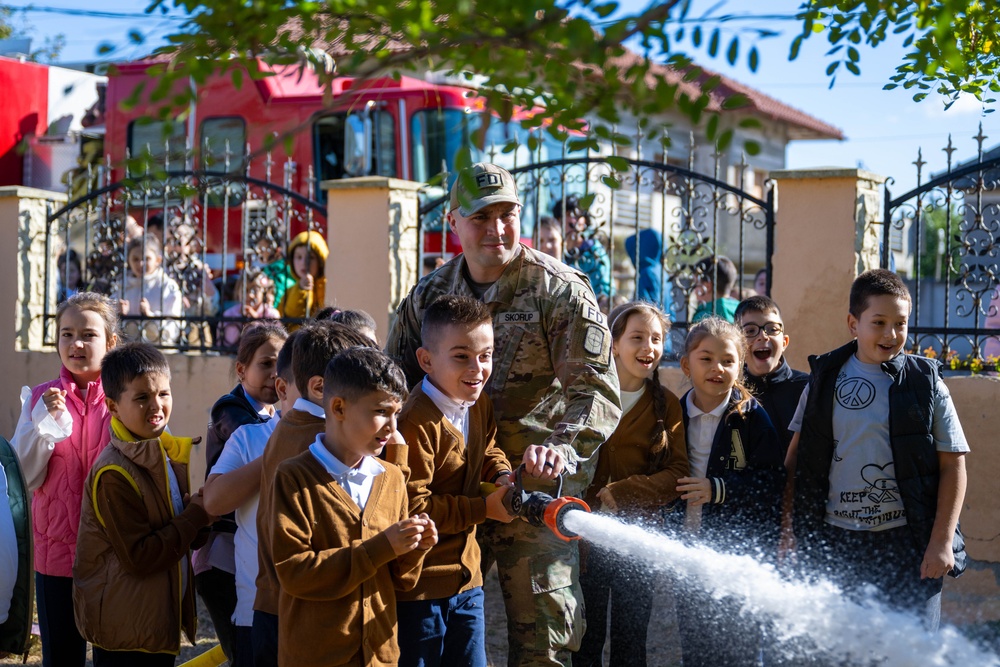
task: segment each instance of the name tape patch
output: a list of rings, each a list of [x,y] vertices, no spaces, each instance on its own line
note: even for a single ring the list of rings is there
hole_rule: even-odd
[[[536,323],[540,321],[538,312],[507,312],[499,314],[499,324],[519,324]]]

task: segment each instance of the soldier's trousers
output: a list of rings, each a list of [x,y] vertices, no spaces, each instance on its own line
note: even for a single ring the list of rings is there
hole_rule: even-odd
[[[564,666],[571,665],[571,654],[579,649],[585,629],[583,614],[583,596],[579,581],[579,552],[577,542],[563,542],[546,528],[534,527],[519,518],[508,524],[488,521],[478,527],[477,534],[482,553],[482,570],[484,574],[496,562],[507,618],[509,654],[508,667]]]

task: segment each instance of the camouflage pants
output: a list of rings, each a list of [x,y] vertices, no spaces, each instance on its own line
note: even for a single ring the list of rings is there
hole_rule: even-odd
[[[504,599],[508,630],[508,667],[571,666],[571,654],[579,649],[585,630],[582,592],[579,581],[579,552],[577,542],[563,542],[546,528],[534,527],[518,518],[509,524],[488,521],[478,527],[477,534],[482,553],[482,570],[485,574],[495,561]]]

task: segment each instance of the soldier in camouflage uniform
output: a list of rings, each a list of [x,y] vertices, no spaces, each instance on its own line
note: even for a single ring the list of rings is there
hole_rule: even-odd
[[[522,461],[536,488],[555,494],[554,478],[565,470],[563,494],[581,497],[593,477],[598,446],[613,433],[621,414],[618,382],[610,352],[611,341],[607,323],[584,276],[559,261],[519,244],[520,206],[512,176],[499,166],[479,163],[460,173],[453,188],[448,223],[462,243],[463,253],[420,281],[398,308],[387,342],[387,352],[401,360],[411,387],[423,377],[414,353],[420,345],[420,326],[425,308],[443,294],[467,295],[484,300],[494,317],[495,343],[493,372],[486,388],[494,404],[498,443],[511,462]],[[485,572],[496,561],[508,619],[509,665],[568,665],[585,631],[579,578],[579,555],[577,542],[564,543],[546,528],[536,528],[521,520],[505,524],[489,521],[478,528]]]

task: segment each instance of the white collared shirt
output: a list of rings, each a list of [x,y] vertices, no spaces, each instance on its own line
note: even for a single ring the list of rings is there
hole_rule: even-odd
[[[258,415],[267,418],[273,417],[273,407],[256,400],[244,389],[244,393],[247,399]]]
[[[468,442],[469,432],[469,425],[468,412],[470,407],[474,405],[474,402],[458,401],[446,395],[432,383],[428,376],[424,376],[421,386],[424,392],[454,427],[462,433],[464,441]]]
[[[385,469],[374,456],[364,456],[357,468],[350,468],[330,452],[324,444],[325,434],[319,434],[309,450],[340,486],[347,492],[363,512],[373,486],[373,481],[376,476],[382,473]]]
[[[312,415],[321,419],[325,419],[325,412],[323,408],[304,398],[300,397],[296,399],[293,405],[293,409],[304,411]]]
[[[688,423],[686,427],[690,476],[696,478],[706,478],[708,465],[715,434],[719,424],[728,407],[732,392],[714,409],[707,413],[703,412],[695,406],[693,399],[694,391],[690,391],[687,396]]]

